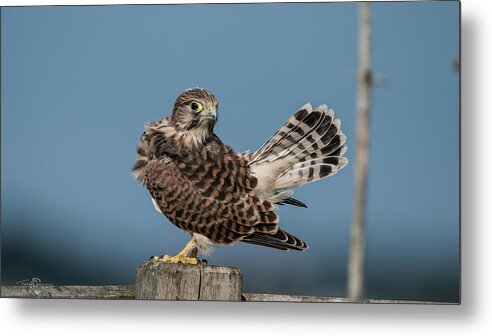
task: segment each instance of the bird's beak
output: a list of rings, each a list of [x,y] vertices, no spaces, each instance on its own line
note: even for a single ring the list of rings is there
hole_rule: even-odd
[[[209,107],[208,107],[202,112],[204,117],[208,119],[210,119],[215,121],[217,118],[217,113],[216,108],[215,106],[211,106]]]

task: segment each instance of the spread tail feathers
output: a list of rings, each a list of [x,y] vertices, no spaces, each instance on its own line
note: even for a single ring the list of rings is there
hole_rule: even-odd
[[[259,182],[257,192],[273,202],[298,205],[303,203],[291,197],[292,193],[289,189],[295,188],[307,183],[316,181],[333,175],[348,164],[348,160],[343,156],[347,149],[345,145],[346,137],[341,130],[341,123],[339,119],[334,119],[334,112],[324,104],[313,110],[310,104],[306,104],[293,115],[262,147],[252,154],[250,164]]]

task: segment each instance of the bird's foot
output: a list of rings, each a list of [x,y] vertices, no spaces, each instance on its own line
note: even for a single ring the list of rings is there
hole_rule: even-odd
[[[155,256],[149,259],[158,262],[173,263],[194,264],[192,265],[201,264],[207,264],[207,259],[201,259],[197,258],[198,250],[193,239],[192,240],[187,244],[183,250],[173,257],[168,255],[164,255],[159,257]]]
[[[179,254],[173,257],[168,255],[160,256],[161,257],[155,256],[151,259],[156,262],[175,263],[191,264],[195,265],[198,264],[203,264],[204,262],[200,259],[195,257],[191,257],[184,255],[179,255]]]

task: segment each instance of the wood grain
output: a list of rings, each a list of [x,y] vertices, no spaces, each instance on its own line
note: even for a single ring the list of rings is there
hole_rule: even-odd
[[[56,286],[38,285],[36,286],[1,286],[1,297],[6,298],[25,298],[80,299],[135,299],[135,286],[129,285],[117,286],[119,285],[91,286]],[[298,295],[276,294],[244,293],[240,296],[242,301],[251,302],[293,302],[316,303],[347,303],[351,301],[347,298],[339,297],[307,296]],[[420,301],[381,299],[364,299],[359,303],[380,304],[434,304],[443,305],[458,304],[460,303]]]
[[[6,298],[46,298],[69,299],[135,299],[135,286],[131,285],[127,285],[119,286],[115,285],[93,286],[63,286],[41,285],[34,286],[1,286],[0,296]]]
[[[137,270],[136,295],[136,299],[179,300],[204,300],[227,301],[240,301],[242,288],[242,276],[239,270],[233,267],[201,265],[173,264],[149,261],[141,264]]]

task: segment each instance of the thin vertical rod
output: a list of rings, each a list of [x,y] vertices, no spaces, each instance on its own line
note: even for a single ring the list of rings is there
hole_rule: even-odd
[[[369,139],[369,122],[371,99],[372,77],[370,68],[371,60],[371,17],[370,6],[368,2],[361,2],[359,9],[359,65],[357,83],[357,108],[358,114],[356,159],[355,176],[355,187],[354,216],[351,230],[350,241],[349,263],[348,276],[348,295],[350,300],[355,302],[359,301],[363,298],[364,282],[364,258],[365,236],[365,221],[367,186]]]

